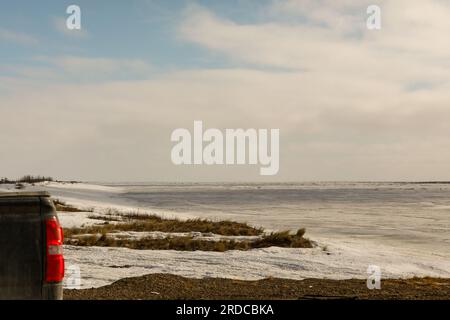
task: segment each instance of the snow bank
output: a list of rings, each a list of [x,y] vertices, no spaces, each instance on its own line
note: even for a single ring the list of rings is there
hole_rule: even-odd
[[[65,246],[66,267],[77,266],[81,269],[81,288],[97,287],[107,285],[122,278],[133,277],[154,273],[169,273],[192,278],[215,277],[248,280],[256,280],[269,277],[296,279],[315,278],[343,279],[356,278],[367,278],[367,267],[372,264],[380,266],[383,278],[405,278],[417,276],[450,277],[450,261],[441,259],[418,260],[404,254],[400,255],[389,248],[381,248],[384,253],[380,257],[379,250],[371,252],[371,248],[353,243],[343,243],[339,244],[319,243],[318,247],[311,249],[294,249],[274,247],[247,251],[228,251],[224,253],[195,251],[191,252],[156,250],[133,250],[124,248],[82,247]],[[328,251],[322,250],[326,244]]]

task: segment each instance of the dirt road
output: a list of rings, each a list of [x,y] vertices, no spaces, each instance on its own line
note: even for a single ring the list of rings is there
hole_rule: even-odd
[[[242,281],[216,278],[198,279],[193,279],[167,274],[153,274],[140,277],[123,279],[104,287],[94,289],[76,290],[64,290],[64,299],[81,299],[86,300],[99,299],[229,299],[340,299],[450,299],[450,279],[424,278],[417,278],[405,280],[383,280],[381,284],[381,290],[367,290],[366,280],[339,280],[307,279],[303,281],[273,278],[256,281]]]

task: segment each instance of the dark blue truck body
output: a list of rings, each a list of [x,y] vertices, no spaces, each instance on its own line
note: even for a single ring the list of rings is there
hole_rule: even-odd
[[[45,221],[49,219],[57,219],[56,211],[49,194],[40,192],[38,193],[0,193],[0,299],[62,299],[63,295],[62,283],[46,283],[45,274],[47,259],[46,248],[46,236]]]

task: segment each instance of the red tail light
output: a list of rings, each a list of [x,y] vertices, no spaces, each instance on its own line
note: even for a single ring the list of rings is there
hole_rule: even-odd
[[[47,253],[46,282],[61,282],[64,277],[64,261],[62,249],[63,241],[63,231],[56,218],[53,218],[46,221],[46,235],[47,241],[46,245]]]

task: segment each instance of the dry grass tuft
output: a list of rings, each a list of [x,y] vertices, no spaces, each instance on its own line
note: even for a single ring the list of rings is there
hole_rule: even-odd
[[[172,233],[192,232],[211,233],[227,236],[255,236],[263,233],[263,229],[254,227],[247,224],[230,221],[213,221],[202,219],[191,219],[187,220],[171,219],[167,219],[154,215],[128,215],[113,215],[91,216],[89,218],[96,218],[107,221],[122,221],[124,223],[96,225],[84,228],[79,228],[65,229],[66,233],[69,237],[73,235],[82,234],[88,234],[109,233],[117,231],[155,232],[156,231]]]
[[[53,202],[57,211],[62,212],[91,212],[94,210],[82,210],[67,204],[65,202],[61,201],[58,199],[54,199]]]
[[[273,246],[292,248],[311,248],[312,244],[310,240],[285,231],[262,236],[261,239],[237,241],[233,240],[227,240],[213,241],[197,239],[185,236],[181,237],[170,237],[162,239],[157,239],[149,237],[138,239],[118,239],[105,233],[101,234],[97,234],[83,235],[75,238],[67,237],[65,243],[67,244],[79,246],[125,247],[130,249],[153,250],[204,251],[209,251],[224,252],[230,250],[247,250],[259,248],[265,248]]]

